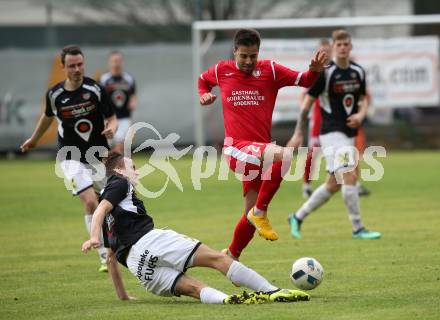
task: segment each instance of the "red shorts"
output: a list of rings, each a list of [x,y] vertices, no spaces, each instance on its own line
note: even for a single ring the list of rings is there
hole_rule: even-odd
[[[261,159],[266,148],[269,143],[262,143],[240,140],[235,140],[231,143],[226,143],[226,139],[223,148],[223,153],[228,164],[231,170],[242,175],[243,193],[244,197],[250,189],[257,191],[259,191],[262,183],[262,163]]]

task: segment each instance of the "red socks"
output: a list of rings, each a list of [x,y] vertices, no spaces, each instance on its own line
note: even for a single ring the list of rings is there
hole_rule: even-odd
[[[282,167],[282,161],[276,161],[271,167],[271,171],[269,168],[262,176],[263,181],[257,197],[256,206],[258,209],[266,211],[270,202],[280,186],[284,174],[290,169],[290,165],[285,165],[285,168]],[[234,257],[239,258],[243,249],[246,247],[253,237],[256,228],[250,224],[247,219],[245,212],[241,217],[237,224],[236,224],[232,241],[229,247],[229,251]]]
[[[258,195],[256,203],[256,207],[261,210],[266,211],[270,202],[277,191],[281,183],[283,177],[286,172],[290,169],[290,165],[285,164],[285,168],[282,168],[283,161],[278,161],[273,163],[270,169],[263,173],[262,178],[262,184],[260,189]]]
[[[255,231],[255,227],[251,225],[248,221],[246,217],[246,213],[241,216],[241,217],[237,224],[236,224],[232,241],[229,247],[229,251],[235,258],[239,258],[243,249],[246,247],[253,237]]]
[[[313,148],[309,148],[307,155],[305,166],[305,169],[303,179],[304,179],[304,183],[310,183],[311,179],[310,175],[311,173],[312,160],[313,152]]]

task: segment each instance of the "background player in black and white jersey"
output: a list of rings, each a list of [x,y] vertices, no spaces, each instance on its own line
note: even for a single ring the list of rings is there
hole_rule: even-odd
[[[108,57],[109,72],[103,74],[100,79],[100,82],[107,92],[114,107],[116,115],[118,119],[118,128],[112,142],[112,150],[121,153],[123,152],[123,144],[131,123],[131,114],[135,109],[137,104],[136,89],[135,81],[132,75],[124,71],[123,64],[124,63],[122,54],[118,51],[112,51]]]
[[[23,143],[20,149],[24,152],[35,147],[42,136],[49,127],[55,116],[58,122],[58,155],[57,160],[61,160],[60,166],[67,180],[71,182],[70,187],[74,195],[78,195],[84,207],[86,228],[90,232],[92,215],[98,204],[98,198],[95,192],[99,193],[103,186],[105,174],[97,175],[90,166],[99,162],[108,150],[107,139],[113,138],[117,125],[117,120],[107,95],[100,85],[90,78],[84,76],[84,57],[80,47],[73,45],[63,47],[61,54],[61,60],[66,79],[57,84],[48,90],[46,96],[46,110],[41,116],[31,137]],[[98,249],[101,261],[100,271],[107,271],[106,260],[106,251],[103,246]]]
[[[326,166],[328,173],[325,183],[316,189],[310,197],[296,213],[289,215],[289,221],[292,235],[297,238],[301,238],[300,227],[302,222],[310,213],[318,208],[323,204],[335,193],[341,189],[344,202],[348,211],[352,227],[352,236],[356,239],[376,239],[381,237],[381,233],[367,230],[363,225],[361,221],[358,190],[356,183],[358,178],[356,169],[358,158],[358,154],[354,146],[354,137],[367,114],[368,102],[366,95],[366,86],[365,73],[362,67],[350,60],[350,54],[352,47],[350,34],[344,30],[337,30],[332,33],[334,63],[322,72],[315,84],[310,88],[303,102],[295,132],[288,144],[291,147],[299,147],[302,143],[306,128],[307,115],[315,99],[320,99],[322,121],[319,139],[326,161]],[[338,177],[342,177],[342,186],[338,182]]]
[[[257,303],[269,301],[284,302],[303,300],[309,300],[309,295],[299,290],[280,289],[272,285],[262,276],[225,254],[215,251],[198,241],[180,234],[172,230],[155,229],[152,218],[148,215],[142,201],[137,198],[134,187],[137,182],[138,174],[131,159],[112,151],[106,160],[106,174],[108,178],[99,205],[93,214],[91,238],[83,243],[82,250],[86,252],[100,245],[100,231],[104,220],[107,231],[104,235],[104,241],[109,248],[108,259],[109,271],[118,297],[124,300],[129,298],[123,284],[121,275],[117,266],[117,261],[127,268],[140,282],[148,291],[160,296],[185,295],[200,299],[202,303],[232,304],[241,303]],[[184,274],[187,269],[195,266],[212,268],[219,271],[235,284],[244,286],[256,291],[262,291],[246,295],[236,295],[230,296]]]

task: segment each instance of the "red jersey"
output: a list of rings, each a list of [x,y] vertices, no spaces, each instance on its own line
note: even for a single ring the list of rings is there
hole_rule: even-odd
[[[240,70],[233,59],[228,61],[221,61],[217,64],[212,66],[199,77],[198,86],[200,96],[211,91],[213,87],[220,86],[223,109],[225,136],[233,139],[269,143],[271,139],[272,116],[278,91],[282,87],[296,85],[306,87],[312,86],[320,73],[308,71],[302,72],[295,71],[269,60],[259,60],[251,75]]]

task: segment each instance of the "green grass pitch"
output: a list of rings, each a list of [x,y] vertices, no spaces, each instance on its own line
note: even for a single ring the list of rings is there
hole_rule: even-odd
[[[80,252],[81,243],[87,238],[83,220],[83,210],[78,199],[73,198],[64,188],[63,182],[54,174],[54,161],[32,160],[0,161],[0,319],[273,319],[440,319],[440,154],[436,152],[389,152],[387,159],[380,159],[385,169],[384,179],[366,184],[373,191],[370,197],[361,199],[362,215],[366,227],[383,232],[383,238],[375,241],[351,241],[350,224],[339,193],[306,221],[303,228],[303,239],[298,241],[291,238],[286,220],[287,214],[301,205],[300,182],[284,182],[270,207],[270,218],[281,239],[271,244],[256,236],[243,254],[241,261],[259,272],[276,285],[282,287],[293,287],[288,277],[292,261],[303,256],[313,256],[321,262],[326,272],[323,283],[311,293],[313,299],[309,302],[244,306],[203,305],[190,298],[163,298],[147,293],[127,270],[122,270],[127,290],[138,301],[124,302],[117,300],[107,274],[97,273],[98,259],[95,252],[85,255]],[[185,191],[181,192],[171,183],[165,194],[156,199],[144,199],[147,209],[154,218],[157,227],[167,227],[201,240],[213,248],[222,249],[229,243],[233,228],[242,211],[241,185],[231,173],[228,181],[217,181],[216,176],[202,181],[202,191],[194,191],[190,179],[191,157],[173,162],[181,177]],[[217,272],[205,269],[192,269],[190,274],[227,293],[235,293],[240,291]],[[152,189],[161,187],[165,177],[161,174],[153,174],[141,181]],[[138,157],[135,162],[139,166],[146,160]]]

